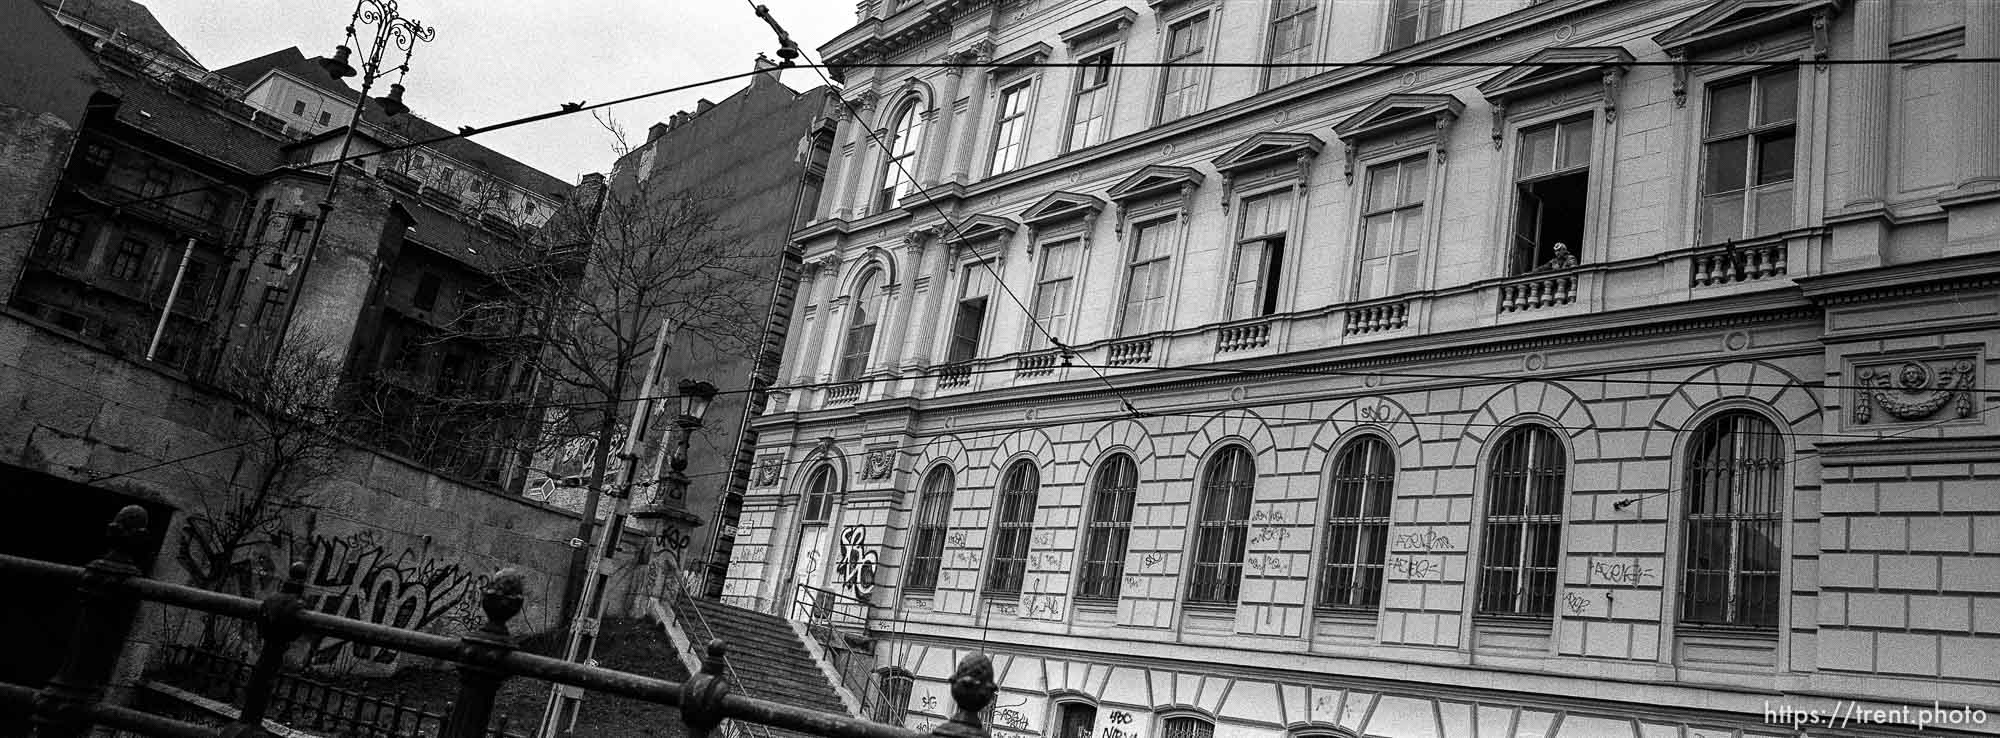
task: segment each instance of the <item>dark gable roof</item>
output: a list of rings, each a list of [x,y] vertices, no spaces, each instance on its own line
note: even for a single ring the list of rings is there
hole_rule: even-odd
[[[571,188],[567,182],[471,141],[461,138],[454,138],[428,145],[433,149],[473,167],[480,168],[494,176],[530,190],[558,199],[566,198]],[[245,85],[252,85],[272,71],[282,71],[330,93],[350,99],[358,98],[359,92],[340,79],[331,76],[321,67],[317,58],[307,59],[296,46],[220,69],[217,73]],[[364,121],[413,140],[428,140],[453,133],[414,114],[393,117],[387,116],[371,99],[364,110]]]
[[[181,96],[148,77],[132,74],[106,65],[106,78],[121,101],[115,116],[121,124],[140,130],[252,174],[261,174],[285,165],[281,147],[288,141]]]
[[[186,62],[200,66],[199,62],[164,28],[147,7],[132,0],[41,0],[43,5],[99,26],[119,32],[148,46]]]

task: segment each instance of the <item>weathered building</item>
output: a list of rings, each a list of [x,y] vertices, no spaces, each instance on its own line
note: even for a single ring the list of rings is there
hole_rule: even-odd
[[[1855,719],[1853,708],[1973,708],[1931,716],[1930,731],[2000,732],[2000,435],[1991,400],[2000,322],[2000,64],[2000,31],[2000,3],[1765,0],[862,2],[857,24],[821,49],[847,83],[826,193],[798,240],[807,264],[781,373],[792,386],[757,422],[759,457],[724,598],[782,612],[866,617],[880,667],[883,713],[923,729],[950,714],[949,668],[967,650],[995,652],[1002,685],[994,727],[1013,733],[1111,738],[1205,738],[1212,735],[1541,736],[1916,734],[1917,712]]]

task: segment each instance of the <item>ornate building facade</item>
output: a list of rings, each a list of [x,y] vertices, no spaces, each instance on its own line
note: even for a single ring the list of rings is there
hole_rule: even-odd
[[[781,375],[792,385],[756,423],[761,443],[724,596],[741,605],[867,623],[880,676],[876,715],[921,728],[950,714],[949,668],[964,651],[994,652],[1002,686],[992,723],[1013,734],[1109,738],[1241,736],[1700,736],[1915,733],[1919,712],[1851,714],[1855,708],[1972,708],[1933,716],[1928,729],[2000,733],[2000,426],[1991,398],[2000,330],[2000,65],[1958,62],[2000,56],[2000,3],[1854,0],[1504,0],[1017,2],[863,2],[857,24],[821,50],[844,74],[846,104],[817,217],[795,235],[807,262]]]

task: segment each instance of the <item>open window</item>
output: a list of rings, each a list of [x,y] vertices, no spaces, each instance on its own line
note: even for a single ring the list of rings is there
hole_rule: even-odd
[[[1577,262],[1577,254],[1584,237],[1588,203],[1593,122],[1587,115],[1528,128],[1520,131],[1516,165],[1516,208],[1513,245],[1509,257],[1509,274],[1514,275],[1573,267]]]
[[[1287,236],[1291,220],[1293,193],[1291,187],[1245,199],[1241,207],[1238,236],[1229,280],[1226,319],[1232,320],[1270,315],[1278,311],[1279,285],[1285,259]]]
[[[995,283],[992,263],[981,261],[962,265],[961,293],[954,313],[951,341],[947,354],[947,361],[954,364],[977,358],[981,352],[983,332],[987,319],[989,304]]]

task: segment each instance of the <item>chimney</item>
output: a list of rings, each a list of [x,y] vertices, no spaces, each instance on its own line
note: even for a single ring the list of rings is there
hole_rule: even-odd
[[[652,143],[668,132],[672,128],[666,123],[660,122],[652,125],[648,130],[648,134],[646,139],[647,143]]]
[[[698,100],[697,107],[695,111],[695,115],[699,115],[704,113],[714,107],[714,103],[705,98],[703,98]]]
[[[752,78],[752,87],[760,87],[766,84],[779,83],[783,68],[763,53],[759,53],[753,63],[753,71],[765,72]]]
[[[604,198],[608,190],[605,177],[602,173],[588,173],[583,175],[579,184],[572,190],[570,201],[578,204],[587,209],[583,212],[590,222],[595,222],[601,209]]]

